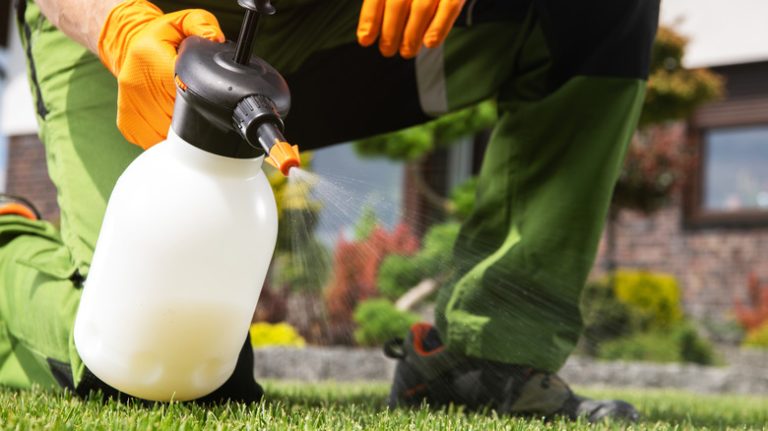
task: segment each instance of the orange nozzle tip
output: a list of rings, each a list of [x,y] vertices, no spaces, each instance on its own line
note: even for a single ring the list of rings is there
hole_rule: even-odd
[[[288,176],[290,169],[294,167],[299,167],[301,166],[298,146],[292,146],[286,142],[282,141],[278,141],[271,149],[266,161],[271,165],[282,172],[284,176]]]

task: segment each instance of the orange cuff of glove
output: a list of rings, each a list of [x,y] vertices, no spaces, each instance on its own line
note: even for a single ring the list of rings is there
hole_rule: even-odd
[[[392,56],[399,52],[402,57],[407,58],[415,57],[421,49],[422,44],[431,49],[443,43],[459,15],[466,0],[364,0],[360,15],[357,32],[358,42],[364,46],[370,46],[379,38],[379,50],[386,57]]]
[[[116,5],[110,12],[102,27],[98,43],[98,50],[101,61],[118,79],[118,104],[117,125],[125,138],[145,149],[163,140],[166,136],[170,124],[175,96],[174,69],[178,46],[188,36],[195,35],[219,42],[224,42],[224,36],[215,17],[207,11],[194,9],[165,14],[156,6],[146,0],[127,0]]]

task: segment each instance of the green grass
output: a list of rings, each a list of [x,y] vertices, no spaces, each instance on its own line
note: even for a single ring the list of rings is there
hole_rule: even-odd
[[[536,420],[497,416],[493,413],[465,413],[458,409],[431,411],[427,409],[388,411],[383,404],[389,387],[384,384],[309,384],[269,382],[265,385],[269,396],[262,404],[248,405],[233,403],[207,408],[187,403],[145,405],[92,399],[83,401],[67,394],[47,392],[42,390],[20,391],[0,389],[0,429],[58,430],[63,429],[172,430],[225,429],[282,430],[289,429],[312,430],[318,429],[339,430],[432,430],[443,429],[466,430],[557,430],[628,429],[627,424],[609,423],[592,426],[582,422],[569,422],[562,420],[547,422]],[[633,403],[643,412],[643,420],[630,429],[669,430],[698,429],[762,429],[768,421],[768,398],[762,397],[701,395],[682,392],[635,390],[584,390],[585,395],[597,397],[618,397]]]

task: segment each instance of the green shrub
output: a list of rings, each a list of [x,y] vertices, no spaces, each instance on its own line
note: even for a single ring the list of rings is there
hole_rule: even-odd
[[[680,290],[673,276],[639,271],[621,270],[614,274],[588,283],[583,291],[581,305],[584,326],[583,337],[580,346],[583,353],[605,359],[644,360],[660,362],[689,362],[709,365],[716,361],[711,344],[705,339],[685,320],[680,302]]]
[[[615,339],[601,344],[598,349],[598,357],[607,360],[635,360],[659,362],[687,362],[705,365],[710,365],[716,362],[714,351],[709,342],[699,336],[695,329],[686,324],[679,324],[668,330],[653,330]]]
[[[384,297],[395,300],[424,279],[438,276],[448,270],[452,255],[453,245],[458,234],[459,228],[459,223],[446,223],[432,226],[424,237],[422,249],[413,256],[389,255],[383,260],[377,275],[377,288]]]
[[[354,241],[364,241],[369,238],[374,229],[379,225],[379,221],[374,209],[369,205],[363,209],[363,211],[354,227]]]
[[[751,347],[759,348],[768,349],[768,320],[760,326],[748,332],[744,340],[744,346]]]
[[[635,320],[629,307],[618,300],[608,279],[608,278],[587,282],[582,294],[581,301],[582,316],[584,325],[582,346],[588,355],[595,356],[599,345],[606,341],[615,339],[622,336],[632,335],[636,330],[632,322]]]
[[[425,235],[423,242],[423,248],[418,254],[429,261],[433,267],[447,264],[451,259],[453,251],[453,247],[460,229],[460,223],[449,222],[447,223],[433,225]]]
[[[273,285],[288,289],[292,292],[320,292],[330,276],[331,258],[330,252],[326,246],[315,238],[311,237],[292,250],[276,250],[273,259],[270,275],[270,281]]]
[[[379,269],[377,276],[377,286],[380,294],[389,299],[395,300],[423,279],[424,275],[427,273],[427,269],[420,265],[420,259],[413,256],[389,255],[383,261]]]
[[[412,313],[397,310],[391,302],[385,299],[379,298],[362,301],[356,308],[353,316],[353,320],[358,326],[354,333],[354,337],[358,344],[368,346],[373,346],[380,345],[391,338],[404,336],[412,324],[419,321],[419,317]]]
[[[639,319],[637,323],[645,329],[667,328],[680,321],[683,317],[683,312],[680,301],[680,290],[676,279],[672,276],[667,274],[628,270],[617,270],[613,276],[614,291],[618,300],[630,307]]]
[[[495,101],[488,100],[467,108],[441,116],[433,121],[409,128],[386,134],[379,135],[356,141],[354,147],[358,155],[365,157],[386,157],[392,160],[403,161],[412,161],[422,159],[436,148],[448,146],[456,143],[459,138],[469,136],[492,127],[497,117]]]
[[[679,356],[675,342],[668,334],[661,332],[655,332],[651,333],[642,333],[607,341],[599,345],[597,356],[602,359],[611,360],[628,360],[662,362],[679,362]]]

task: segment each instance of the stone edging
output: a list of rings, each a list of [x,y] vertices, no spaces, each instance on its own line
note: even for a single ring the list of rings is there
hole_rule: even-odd
[[[708,367],[695,365],[642,363],[638,362],[603,362],[586,358],[572,357],[559,373],[569,384],[581,386],[638,387],[647,388],[671,388],[706,393],[768,394],[768,362],[754,366],[737,365],[724,367]],[[394,371],[395,361],[385,357],[379,349],[364,349],[337,347],[308,347],[303,349],[287,348],[267,348],[254,350],[255,374],[256,378],[283,379],[305,381],[320,381],[324,380],[351,381],[371,380],[390,381]]]

